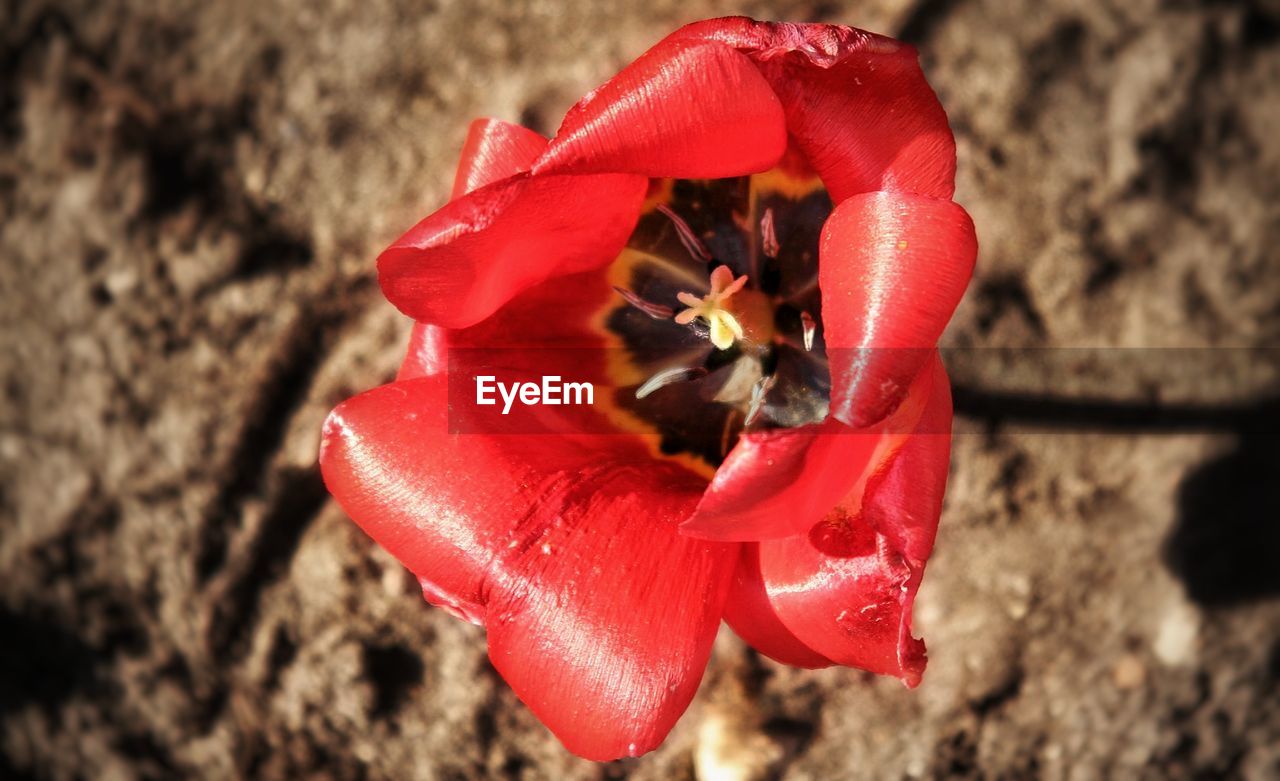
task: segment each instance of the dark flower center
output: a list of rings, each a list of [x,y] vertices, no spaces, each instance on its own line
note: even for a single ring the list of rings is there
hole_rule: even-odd
[[[778,169],[761,175],[717,180],[661,180],[654,183],[642,215],[628,245],[608,273],[619,294],[604,318],[605,327],[619,342],[617,406],[660,435],[663,453],[690,455],[718,467],[744,430],[796,427],[825,419],[830,395],[818,283],[818,243],[821,229],[833,205],[817,178],[795,178]]]

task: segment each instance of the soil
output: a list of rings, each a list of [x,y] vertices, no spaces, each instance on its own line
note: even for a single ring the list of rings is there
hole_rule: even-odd
[[[1280,461],[1276,457],[1276,366],[1244,350],[1280,344],[1280,6],[1274,2],[943,0],[592,3],[582,0],[179,1],[0,0],[0,778],[553,779],[1280,778]],[[445,198],[467,122],[480,114],[521,121],[549,134],[571,102],[681,22],[730,13],[855,24],[914,42],[950,116],[959,144],[958,200],[973,213],[983,247],[976,279],[945,340],[952,347],[1192,348],[1189,367],[1153,350],[1084,351],[1055,369],[1031,360],[996,366],[985,351],[956,351],[958,431],[943,526],[916,613],[932,662],[918,691],[847,669],[799,672],[760,658],[723,630],[699,698],[659,752],[601,766],[569,756],[500,681],[486,661],[483,632],[424,605],[407,573],[364,537],[327,497],[314,466],[320,421],[337,401],[392,377],[409,325],[378,294],[372,261],[379,249]]]

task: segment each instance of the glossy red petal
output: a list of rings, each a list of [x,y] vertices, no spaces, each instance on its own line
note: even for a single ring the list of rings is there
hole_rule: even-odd
[[[485,118],[472,121],[462,150],[452,192],[454,198],[529,169],[547,147],[549,141],[535,131],[497,119]]]
[[[926,663],[924,643],[911,635],[912,606],[936,532],[946,478],[950,441],[951,401],[946,373],[935,358],[932,393],[916,431],[882,473],[872,480],[856,509],[841,505],[809,534],[759,544],[760,571],[770,603],[779,621],[804,645],[834,662],[900,678],[911,688],[918,684]]]
[[[456,198],[492,183],[528,170],[536,159],[545,151],[548,141],[539,134],[524,127],[496,119],[477,119],[471,123],[460,157],[451,197]],[[445,370],[447,331],[437,326],[415,321],[404,360],[397,376],[401,380],[430,375]]]
[[[802,56],[816,67],[831,67],[849,55],[857,52],[894,53],[905,46],[897,40],[844,25],[758,21],[742,15],[704,20],[685,25],[668,36],[667,41],[704,40],[716,41],[742,51],[758,61],[769,61],[794,54]]]
[[[461,329],[446,329],[422,323],[415,323],[397,380],[409,379],[449,370],[449,349],[454,348],[464,351],[454,353],[458,366],[451,367],[456,371],[466,371],[470,359],[498,357],[516,370],[526,369],[539,376],[551,374],[602,384],[611,383],[604,373],[604,341],[595,321],[600,311],[615,293],[610,287],[606,268],[558,277],[533,286],[517,295],[492,315],[474,326]]]
[[[911,562],[923,565],[932,551],[949,471],[953,410],[950,381],[940,358],[935,355],[924,374],[932,376],[932,389],[915,430],[887,467],[872,477],[867,486],[861,507],[863,518]]]
[[[694,541],[677,534],[676,524],[691,506],[686,497],[666,492],[661,471],[642,475],[599,464],[583,465],[576,481],[580,487],[567,494],[576,505],[565,509],[546,533],[509,561],[511,575],[490,601],[490,654],[495,666],[522,699],[574,754],[601,761],[647,753],[660,744],[695,694],[714,641],[737,554],[736,546]]]
[[[543,158],[532,168],[537,173],[581,173],[628,172],[652,177],[717,178],[748,174],[770,169],[785,151],[787,140],[785,121],[777,96],[749,59],[728,46],[712,42],[686,41],[665,43],[654,47],[570,110]]]
[[[819,520],[847,491],[851,482],[866,468],[880,438],[878,433],[863,434],[843,433],[838,422],[832,421],[819,425],[755,432],[743,436],[717,471],[696,511],[682,527],[683,533],[700,538],[745,541],[774,539],[802,533]]]
[[[977,242],[973,224],[963,208],[950,201],[890,192],[856,195],[837,206],[824,227],[819,248],[823,322],[832,380],[831,415],[855,427],[867,426],[888,416],[905,396],[911,383],[930,359],[937,342],[969,282],[976,257]]]
[[[572,751],[598,761],[643,753],[657,746],[692,699],[711,649],[737,554],[737,546],[702,542],[678,535],[675,525],[692,510],[705,481],[673,463],[653,461],[641,446],[619,438],[461,435],[449,433],[447,377],[437,375],[377,388],[339,405],[326,423],[320,459],[326,484],[340,504],[363,529],[421,578],[428,598],[488,627],[491,659],[517,693]]]
[[[737,635],[759,652],[781,663],[809,669],[831,666],[833,662],[807,646],[785,627],[775,613],[766,591],[759,567],[759,549],[755,543],[743,544],[741,555],[725,605],[724,619]]]
[[[719,468],[692,517],[680,528],[685,534],[706,539],[746,541],[768,540],[808,533],[842,499],[850,501],[860,493],[874,474],[897,453],[918,423],[932,386],[932,377],[922,371],[911,387],[907,399],[890,416],[876,425],[856,430],[831,417],[820,425],[746,433]]]
[[[824,181],[835,203],[857,193],[889,189],[948,199],[954,191],[955,145],[946,115],[920,69],[915,49],[900,42],[845,26],[762,22],[736,17],[694,23],[672,34],[667,41],[712,40],[732,46],[754,59],[782,102],[790,137]]]
[[[634,227],[647,186],[646,178],[627,174],[607,174],[587,176],[535,176],[521,174],[487,186],[454,200],[419,223],[378,257],[379,280],[385,295],[395,306],[415,320],[457,329],[481,321],[523,290],[551,277],[583,271],[609,263],[617,256]]]
[[[448,330],[440,327],[415,321],[411,331],[406,353],[396,377],[398,381],[433,375],[447,370],[447,350]]]

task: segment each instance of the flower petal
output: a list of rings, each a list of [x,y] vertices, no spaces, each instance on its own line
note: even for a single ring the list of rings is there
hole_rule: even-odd
[[[673,33],[666,41],[713,40],[732,46],[754,59],[782,102],[791,138],[823,180],[835,203],[860,192],[893,190],[949,199],[954,190],[955,146],[946,115],[922,73],[915,48],[888,38],[839,25],[757,22],[740,16],[693,23]]]
[[[911,387],[907,399],[889,418],[871,427],[856,430],[835,419],[803,427],[745,433],[717,471],[692,517],[682,525],[681,532],[696,537],[721,540],[758,541],[807,534],[839,501],[854,502],[871,479],[897,453],[915,429],[928,400],[933,379],[923,371]]]
[[[759,543],[759,566],[768,599],[778,620],[801,643],[834,662],[900,678],[911,688],[919,683],[926,662],[924,643],[911,635],[912,606],[935,535],[947,475],[950,441],[951,402],[948,381],[940,362],[935,361],[930,373],[935,383],[926,409],[912,438],[867,489],[854,513],[843,504],[808,535]]]
[[[781,663],[809,669],[814,669],[831,666],[833,662],[805,645],[781,623],[771,604],[760,573],[758,544],[751,543],[742,545],[741,555],[725,605],[725,620],[738,636],[759,652]]]
[[[610,287],[606,268],[557,277],[523,290],[492,315],[476,325],[461,329],[446,329],[423,323],[414,323],[406,355],[396,379],[401,380],[447,371],[465,372],[473,359],[500,358],[505,364],[518,363],[540,375],[560,374],[576,381],[607,382],[602,369],[604,359],[602,338],[596,323],[600,311],[615,293]],[[449,365],[449,348],[457,348],[466,352],[454,353],[457,365]]]
[[[873,424],[889,415],[905,396],[911,383],[930,359],[937,342],[970,280],[977,252],[977,241],[972,222],[962,207],[950,201],[890,192],[854,196],[837,206],[824,226],[819,249],[823,323],[832,380],[831,415],[857,428]]]
[[[529,169],[547,147],[548,140],[535,131],[497,119],[483,118],[472,121],[463,146],[452,192],[454,198]]]
[[[534,173],[581,173],[628,172],[652,177],[717,178],[748,174],[772,168],[785,150],[787,141],[785,122],[777,96],[750,60],[729,47],[713,42],[686,41],[658,44],[570,109],[545,155],[533,166]]]
[[[545,546],[528,550],[512,567],[525,570],[491,601],[490,655],[495,666],[520,697],[573,753],[599,761],[646,753],[660,744],[695,695],[716,635],[738,546],[693,541],[678,534],[675,526],[691,506],[686,497],[664,493],[661,474],[648,475],[584,465],[581,472],[591,482],[579,498],[583,505],[562,516],[565,527],[547,535]]]
[[[396,381],[428,376],[446,371],[448,367],[447,358],[448,330],[437,326],[419,322],[415,322],[411,331],[406,353],[396,377]]]
[[[748,541],[779,538],[799,534],[823,517],[846,491],[851,471],[860,471],[867,463],[879,434],[839,434],[828,424],[745,433],[717,470],[695,513],[681,526],[681,532],[698,538]]]
[[[521,174],[499,181],[454,200],[419,223],[378,257],[379,280],[386,297],[400,310],[416,320],[452,328],[465,327],[486,318],[522,290],[551,277],[583,271],[611,262],[620,252],[635,225],[647,186],[645,178],[622,173],[587,176],[535,176]]]
[[[497,119],[476,119],[471,123],[460,157],[451,197],[456,198],[494,182],[528,170],[536,159],[545,151],[548,141],[538,133],[523,127]],[[445,352],[446,332],[437,326],[415,321],[405,358],[396,378],[400,380],[429,375],[445,369]]]
[[[887,468],[877,473],[867,485],[861,507],[862,516],[898,550],[911,561],[922,564],[929,557],[934,544],[949,471],[953,410],[950,381],[941,359],[936,354],[924,374],[932,376],[932,388],[914,431]]]
[[[488,627],[491,659],[516,692],[573,752],[599,761],[643,753],[657,746],[692,699],[707,660],[737,556],[737,546],[702,542],[678,535],[675,525],[690,512],[706,481],[673,463],[652,460],[642,446],[618,438],[460,435],[449,433],[447,377],[438,375],[377,388],[339,405],[326,423],[320,459],[327,486],[351,517],[422,580],[428,598]]]

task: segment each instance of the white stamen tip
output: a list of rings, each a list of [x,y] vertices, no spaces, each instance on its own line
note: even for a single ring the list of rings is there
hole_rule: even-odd
[[[816,323],[811,315],[806,311],[802,311],[800,316],[803,330],[802,334],[804,347],[806,351],[812,351],[816,333]]]
[[[649,378],[636,390],[635,395],[637,399],[643,399],[662,387],[675,383],[696,379],[707,374],[707,370],[702,367],[676,367],[660,371]]]
[[[772,388],[776,380],[776,375],[770,375],[760,379],[753,385],[751,397],[743,426],[750,426],[756,421],[763,410],[767,394]]]

